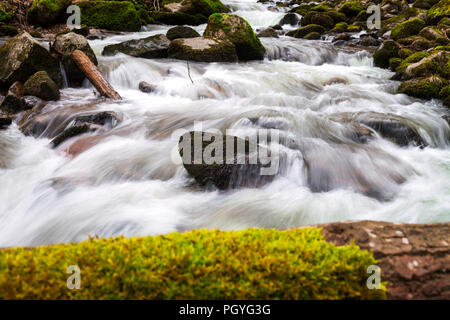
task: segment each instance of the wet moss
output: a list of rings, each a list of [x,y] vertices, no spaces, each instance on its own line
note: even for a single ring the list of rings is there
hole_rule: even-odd
[[[309,34],[309,33],[314,32],[319,33],[319,35],[323,34],[326,31],[324,27],[323,27],[319,25],[311,24],[291,31],[286,34],[286,35],[295,37],[296,38],[302,38]]]
[[[424,99],[440,98],[440,92],[444,87],[448,85],[448,82],[444,79],[438,76],[432,76],[425,78],[419,78],[406,81],[401,84],[398,89],[398,93],[404,93],[411,96]]]
[[[338,10],[338,12],[340,12],[344,14],[348,17],[354,17],[356,16],[364,9],[362,3],[359,1],[346,1]]]
[[[408,37],[415,35],[417,35],[426,25],[425,21],[421,19],[417,18],[413,18],[413,19],[408,20],[397,25],[392,29],[391,33],[391,37],[395,40]]]
[[[389,66],[389,59],[394,58],[398,58],[399,56],[399,52],[400,48],[398,44],[394,41],[390,40],[387,40],[383,42],[383,43],[375,52],[373,57],[375,66],[383,68],[388,68]]]
[[[414,52],[414,51],[410,49],[406,48],[403,48],[399,50],[399,55],[401,59],[405,59],[415,53]]]
[[[346,32],[349,26],[348,25],[346,22],[339,22],[341,23],[337,23],[333,29],[332,28],[331,32],[341,33],[342,32]]]
[[[402,60],[399,58],[390,58],[389,60],[389,64],[390,70],[395,71],[400,64],[401,64]]]
[[[367,289],[367,267],[378,264],[372,253],[361,249],[355,244],[336,246],[326,241],[318,228],[301,228],[283,231],[268,229],[252,229],[236,231],[201,230],[150,237],[95,239],[79,243],[63,244],[31,248],[0,249],[0,299],[7,299],[299,299],[375,299],[386,298],[385,282],[379,290]],[[80,289],[71,290],[67,289],[67,268],[73,264],[80,268],[81,278]]]
[[[441,89],[440,94],[439,94],[441,99],[445,99],[450,97],[450,85],[449,85],[445,86],[445,87]]]
[[[445,17],[450,17],[450,0],[440,0],[440,1],[427,11],[427,17],[430,21],[431,23],[436,22],[436,23],[440,20]]]
[[[431,53],[423,52],[417,52],[410,55],[400,63],[400,65],[396,68],[397,73],[404,73],[407,67],[413,63],[419,62],[420,61],[424,58],[429,56],[430,54]]]
[[[93,26],[106,29],[120,31],[139,31],[142,24],[141,18],[132,2],[126,1],[94,1],[84,2],[85,1],[77,3],[81,10],[81,23],[89,26]]]

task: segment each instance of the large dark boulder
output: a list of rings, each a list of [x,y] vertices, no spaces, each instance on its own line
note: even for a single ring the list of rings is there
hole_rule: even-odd
[[[96,57],[86,38],[81,35],[71,32],[69,33],[60,35],[57,36],[53,45],[52,50],[60,56],[62,60],[68,79],[71,84],[81,84],[85,77],[83,72],[80,70],[75,62],[72,58],[72,54],[74,50],[79,50],[86,54],[92,62],[96,65],[98,64]]]
[[[108,56],[114,55],[120,52],[131,56],[145,58],[149,59],[158,58],[166,58],[168,55],[168,49],[170,44],[170,40],[166,36],[162,34],[151,36],[146,38],[126,41],[118,44],[110,45],[106,46],[103,51],[101,55]]]
[[[17,113],[26,109],[25,102],[23,98],[24,92],[24,85],[20,82],[15,82],[9,89],[4,99],[0,104],[0,111],[1,111],[7,114],[13,114]]]
[[[65,13],[65,9],[72,3],[72,0],[34,0],[32,5],[28,12],[28,17],[30,21],[34,24],[40,24],[38,25],[48,26],[55,22],[61,15]]]
[[[59,88],[55,83],[48,75],[45,71],[39,71],[32,76],[25,82],[24,87],[25,93],[26,95],[35,96],[41,99],[49,101],[50,100],[59,100],[60,96]]]
[[[45,71],[53,80],[59,87],[62,83],[62,77],[61,75],[59,61],[50,54],[43,46],[27,33],[23,32],[8,41],[0,47],[0,86],[7,87],[17,81],[24,83],[30,76],[39,71]]]
[[[326,13],[316,12],[310,12],[301,18],[301,25],[304,26],[311,24],[319,25],[327,29],[330,29],[334,27],[335,23],[333,19],[328,15]]]
[[[260,163],[252,164],[255,162],[250,160],[256,154],[251,151],[250,142],[233,136],[217,135],[213,135],[213,138],[204,132],[189,132],[180,137],[179,148],[179,152],[183,161],[183,165],[186,170],[195,180],[198,184],[208,187],[215,187],[222,190],[243,187],[257,187],[272,181],[276,175],[261,175],[261,168],[263,167]],[[227,144],[234,145],[234,152],[231,159],[225,161],[226,149]],[[217,163],[204,158],[205,155],[217,156],[224,163]],[[222,152],[222,157],[214,152],[207,152],[207,147],[210,151],[214,149],[218,152]],[[241,144],[243,153],[238,153],[239,147],[237,146]],[[196,159],[197,154],[201,155],[199,159]],[[196,149],[197,144],[201,150]]]
[[[389,68],[389,60],[392,58],[399,58],[399,55],[400,45],[395,42],[396,41],[390,40],[385,40],[381,45],[375,52],[373,57],[375,66],[382,68]]]
[[[169,40],[173,40],[181,38],[193,38],[200,37],[200,34],[192,28],[185,26],[177,26],[172,28],[167,31],[166,36]]]

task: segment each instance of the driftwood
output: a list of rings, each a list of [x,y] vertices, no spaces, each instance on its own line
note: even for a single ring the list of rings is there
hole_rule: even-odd
[[[79,50],[75,50],[72,54],[72,58],[76,63],[79,68],[85,75],[99,92],[103,96],[113,99],[118,100],[122,99],[121,97],[107,81],[96,67],[89,58],[89,57]]]

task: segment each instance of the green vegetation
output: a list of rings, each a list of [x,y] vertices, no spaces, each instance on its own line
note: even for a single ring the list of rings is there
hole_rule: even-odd
[[[142,24],[141,17],[133,4],[128,1],[94,1],[84,2],[86,1],[77,3],[81,10],[81,20],[82,24],[111,30],[124,31],[139,31]]]
[[[335,32],[338,33],[347,31],[348,27],[349,27],[347,23],[345,22],[339,22],[341,23],[337,23],[333,29],[332,28],[331,32]]]
[[[358,15],[358,13],[364,9],[362,3],[359,1],[346,1],[338,10],[338,12],[340,12],[344,14],[348,17],[353,17]]]
[[[401,23],[392,28],[391,37],[395,40],[408,37],[411,36],[416,35],[425,27],[426,23],[422,19],[416,18],[414,18]]]
[[[394,41],[390,40],[387,40],[383,42],[383,43],[375,52],[373,57],[375,66],[383,68],[388,68],[389,66],[389,60],[392,58],[398,58],[399,56],[399,52],[400,48],[398,44]]]
[[[445,17],[450,17],[450,0],[441,0],[431,8],[427,11],[427,16],[432,22],[436,22]]]
[[[286,35],[295,37],[296,38],[303,38],[310,33],[314,32],[319,34],[320,35],[324,33],[326,31],[324,27],[323,27],[319,25],[312,24],[305,26],[288,32]]]
[[[419,98],[427,99],[438,98],[440,97],[440,92],[444,87],[448,85],[448,82],[444,79],[440,77],[436,76],[432,76],[425,78],[418,78],[403,82],[399,87],[398,90],[399,93],[404,93],[411,96]]]
[[[9,22],[14,18],[15,14],[13,11],[9,11],[0,7],[0,23],[7,23]]]
[[[63,12],[71,3],[71,0],[34,0],[32,5],[28,12],[28,17],[32,23],[39,24],[47,26],[54,22]]]
[[[339,247],[326,242],[318,228],[302,228],[283,231],[268,229],[254,229],[230,232],[214,230],[202,230],[185,233],[174,233],[162,236],[135,238],[120,238],[92,240],[75,244],[64,244],[45,247],[4,249],[0,251],[0,299],[358,299],[385,298],[385,288],[370,291],[366,286],[367,266],[377,264],[370,252],[360,250],[355,244]],[[66,284],[69,275],[65,272],[70,265],[79,265],[81,272],[81,289],[68,291]]]

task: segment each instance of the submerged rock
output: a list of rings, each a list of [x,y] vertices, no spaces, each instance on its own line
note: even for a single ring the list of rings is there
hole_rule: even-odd
[[[9,116],[0,115],[0,130],[3,130],[10,126],[12,123],[12,118],[8,117]]]
[[[263,29],[258,32],[258,37],[272,37],[277,38],[279,37],[278,34],[274,28],[270,27],[269,28]]]
[[[215,13],[209,17],[208,24],[203,35],[206,38],[211,38],[224,40],[228,40],[235,46],[237,55],[240,60],[262,60],[264,57],[265,49],[251,27],[246,20],[236,15]]]
[[[150,93],[155,91],[156,90],[156,86],[148,83],[144,81],[141,81],[139,84],[139,90],[146,93]]]
[[[166,36],[162,34],[156,35],[141,39],[133,40],[126,41],[118,44],[110,45],[106,46],[103,50],[102,55],[107,56],[115,55],[120,52],[131,56],[145,58],[149,59],[164,58],[168,58],[168,49],[171,42]]]
[[[94,53],[87,40],[81,35],[77,34],[73,32],[68,32],[70,33],[59,35],[57,36],[53,45],[52,50],[61,56],[68,79],[72,84],[76,84],[80,85],[85,78],[84,74],[78,67],[75,62],[72,58],[72,54],[75,50],[79,50],[86,54],[92,62],[96,65],[98,65],[97,59]]]
[[[44,100],[59,100],[60,96],[59,88],[53,80],[49,76],[45,71],[39,71],[33,75],[25,82],[24,86],[25,94],[28,95],[35,96]]]
[[[294,26],[296,26],[299,22],[300,20],[298,15],[294,13],[287,13],[279,22],[278,24],[282,26],[283,25],[288,24]]]
[[[238,60],[235,47],[231,42],[225,39],[217,39],[198,37],[199,38],[177,39],[172,41],[169,47],[168,53],[170,58],[185,60],[204,62],[234,62]]]
[[[40,44],[27,33],[23,32],[8,41],[0,47],[0,86],[8,86],[17,81],[24,83],[30,76],[39,71],[45,71],[59,87],[62,83],[62,77],[60,71],[59,61],[55,58]]]
[[[237,137],[211,134],[212,136],[204,132],[189,132],[180,137],[179,150],[180,155],[183,160],[183,166],[192,177],[202,186],[213,186],[219,189],[223,190],[242,187],[258,187],[270,182],[274,179],[275,175],[261,175],[261,169],[263,165],[257,161],[257,146],[251,146],[249,141],[241,139]],[[227,152],[226,151],[227,144],[233,146],[234,150],[231,155],[231,159],[226,159]],[[213,161],[216,156],[219,161]],[[238,152],[242,149],[243,153]],[[254,151],[250,150],[255,147]]]
[[[192,28],[191,27],[183,26],[177,26],[172,28],[167,31],[166,36],[169,40],[173,40],[181,38],[193,38],[200,37],[200,34]]]

